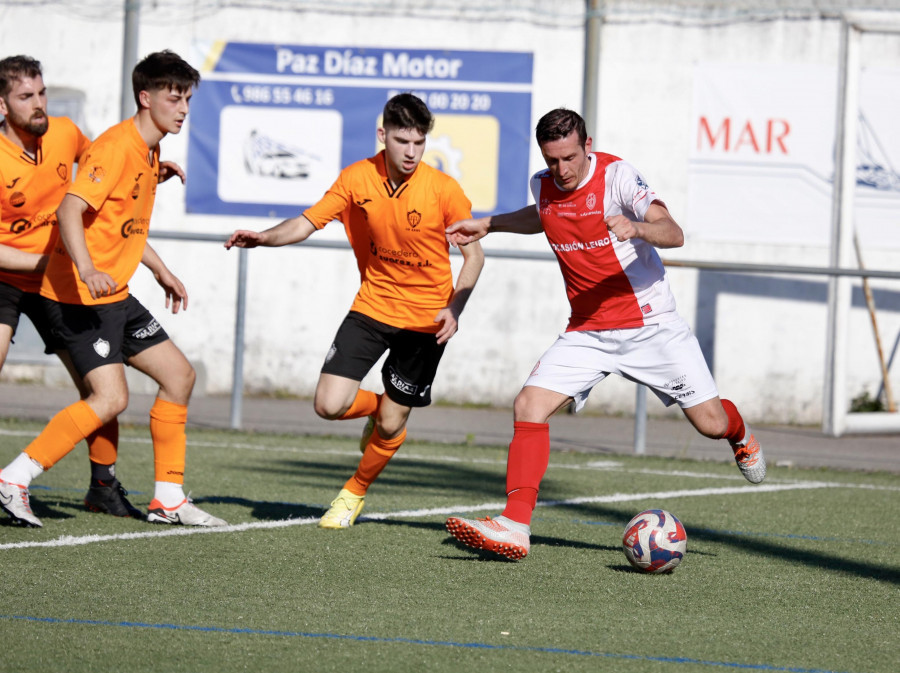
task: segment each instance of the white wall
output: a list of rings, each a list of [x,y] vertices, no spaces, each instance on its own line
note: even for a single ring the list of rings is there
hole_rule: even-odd
[[[718,244],[693,239],[686,213],[693,67],[701,62],[838,64],[838,23],[832,20],[770,21],[708,27],[686,27],[632,19],[606,25],[602,32],[598,128],[594,131],[595,147],[622,156],[640,168],[686,230],[686,247],[665,253],[664,258],[814,265],[827,265],[827,249],[778,245],[776,231],[753,244]],[[533,121],[553,107],[582,108],[583,30],[576,18],[584,3],[572,0],[553,4],[562,18],[553,19],[538,10],[511,12],[513,20],[432,19],[425,10],[410,16],[397,9],[357,16],[341,13],[225,9],[194,18],[145,7],[142,17],[138,54],[169,48],[192,60],[194,41],[221,40],[352,46],[534,51]],[[698,314],[701,278],[723,285],[715,296],[715,329],[697,326],[712,358],[721,393],[735,400],[751,421],[817,423],[821,419],[825,339],[824,278],[785,278],[778,281],[704,275],[676,268],[669,272],[680,310],[692,324]],[[359,278],[350,251],[294,248],[250,251],[245,366],[246,390],[311,395],[326,350],[355,293]],[[509,405],[536,359],[565,325],[568,312],[559,271],[554,263],[490,259],[446,354],[434,388],[436,400]],[[81,88],[87,95],[86,124],[94,135],[119,120],[122,8],[99,20],[57,4],[38,10],[1,5],[0,40],[5,54],[27,53],[43,61],[46,84]],[[131,289],[156,315],[201,373],[199,394],[230,391],[237,253],[209,243],[158,241],[153,244],[190,289],[190,309],[182,316],[164,316],[160,291],[144,271],[137,274]],[[172,181],[160,187],[153,226],[157,229],[226,234],[237,228],[261,229],[276,223],[267,219],[185,215],[183,188]],[[853,312],[849,395],[877,390],[880,380],[867,313],[858,307]],[[629,413],[633,408],[633,386],[609,379],[595,390],[588,405],[595,410]],[[888,350],[900,331],[900,287],[892,280],[875,284],[890,310],[878,314]],[[900,62],[897,38],[867,42],[866,62],[896,67]],[[484,247],[547,250],[544,238],[493,235]],[[900,250],[865,249],[869,268],[900,269]],[[187,132],[163,140],[163,157],[186,164]],[[316,237],[342,239],[340,227],[332,225]],[[538,150],[530,147],[531,171],[543,167]],[[651,398],[650,413],[661,413],[662,407]],[[894,373],[893,385],[900,392],[900,375]]]

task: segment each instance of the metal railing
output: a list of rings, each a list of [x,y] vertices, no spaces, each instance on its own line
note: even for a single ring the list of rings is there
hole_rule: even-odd
[[[715,262],[688,260],[663,260],[665,266],[675,268],[685,268],[741,274],[792,275],[808,275],[829,277],[874,278],[900,280],[900,271],[766,264]],[[242,429],[243,390],[244,382],[243,369],[244,335],[246,307],[247,265],[246,249],[238,248],[238,258],[237,287],[230,425],[231,429]],[[647,407],[645,386],[637,385],[635,409],[634,448],[636,454],[644,454],[646,449]],[[193,233],[158,230],[150,230],[150,238],[156,239],[224,243],[230,235]],[[484,249],[485,257],[518,260],[556,261],[556,256],[551,252]],[[350,251],[351,247],[347,241],[321,241],[309,240],[294,245],[302,247],[340,249]],[[451,254],[460,254],[457,250],[451,248]]]

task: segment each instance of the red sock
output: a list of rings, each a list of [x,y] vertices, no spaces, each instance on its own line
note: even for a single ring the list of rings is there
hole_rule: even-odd
[[[736,407],[730,400],[722,399],[721,402],[728,418],[728,425],[725,433],[722,438],[728,440],[732,445],[741,443],[745,438],[746,430],[744,422]]]
[[[514,422],[514,435],[509,447],[506,484],[507,496],[507,503],[502,515],[516,522],[530,525],[533,510],[536,504],[540,484],[549,463],[550,442],[549,437],[549,423]]]

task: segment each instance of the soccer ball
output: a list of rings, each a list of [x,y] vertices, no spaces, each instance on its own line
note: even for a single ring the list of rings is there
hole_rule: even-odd
[[[637,570],[648,573],[660,573],[671,572],[682,560],[686,552],[687,536],[682,523],[669,512],[661,509],[650,509],[642,512],[630,520],[626,526],[623,536],[623,550],[630,564]]]

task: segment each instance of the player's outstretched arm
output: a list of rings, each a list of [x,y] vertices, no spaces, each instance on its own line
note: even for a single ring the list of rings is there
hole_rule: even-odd
[[[460,270],[451,300],[447,307],[438,312],[434,322],[442,324],[436,335],[439,344],[447,342],[458,330],[458,320],[477,282],[484,264],[484,254],[480,244],[476,242],[462,246],[460,250],[464,259],[463,265]]]
[[[57,210],[57,218],[60,237],[70,257],[75,264],[81,279],[86,285],[92,297],[96,299],[102,296],[114,294],[118,285],[109,275],[95,268],[85,240],[83,217],[89,207],[86,201],[72,194],[66,194]]]
[[[278,247],[303,241],[317,230],[305,216],[301,215],[283,221],[277,225],[261,232],[246,230],[236,230],[224,244],[227,250],[233,247],[252,248],[260,246],[267,247]]]
[[[455,247],[464,246],[480,239],[492,232],[500,232],[524,234],[535,234],[543,231],[536,207],[531,205],[517,211],[484,217],[458,221],[447,228],[446,233],[448,242]]]
[[[45,269],[49,256],[44,254],[32,253],[27,252],[5,245],[0,245],[0,269],[9,271],[30,272],[41,272]]]
[[[188,295],[183,284],[167,267],[153,248],[148,243],[145,247],[141,262],[153,273],[154,277],[165,292],[166,296],[165,308],[171,308],[172,314],[177,314],[181,308],[188,309]]]

